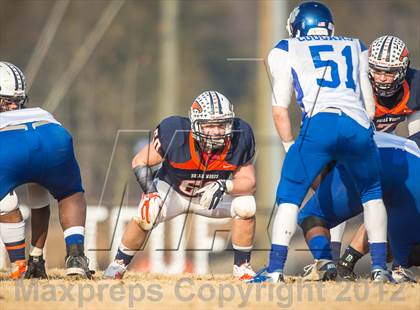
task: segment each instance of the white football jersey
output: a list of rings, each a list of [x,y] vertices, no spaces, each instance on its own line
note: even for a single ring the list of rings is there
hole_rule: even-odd
[[[5,112],[0,113],[0,129],[9,126],[13,125],[17,125],[31,122],[42,121],[46,121],[60,125],[61,125],[53,116],[52,114],[40,108],[25,108],[27,109],[16,110]]]
[[[268,61],[273,79],[273,105],[287,108],[290,104],[293,90],[295,90],[297,102],[303,111],[304,116],[312,116],[326,108],[331,107],[339,108],[350,117],[367,129],[370,125],[370,121],[365,109],[362,97],[361,84],[360,80],[363,79],[364,84],[369,83],[368,76],[368,52],[364,44],[357,39],[338,36],[331,37],[325,36],[306,36],[281,40],[268,56]],[[373,96],[370,101],[373,105]],[[367,88],[363,86],[363,91]]]

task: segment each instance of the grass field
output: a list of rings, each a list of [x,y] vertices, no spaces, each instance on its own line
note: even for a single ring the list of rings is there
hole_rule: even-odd
[[[302,282],[302,279],[289,277],[286,284],[268,284],[258,285],[244,284],[234,279],[229,275],[212,275],[200,276],[188,274],[177,275],[145,274],[127,274],[123,281],[101,280],[98,273],[94,280],[66,279],[62,270],[51,270],[49,280],[33,281],[28,280],[15,282],[0,278],[0,310],[17,309],[117,309],[180,309],[189,308],[198,309],[237,308],[260,309],[286,308],[299,309],[405,309],[420,309],[420,284],[392,285],[373,284],[366,280],[361,280],[356,283],[341,282],[335,283]]]

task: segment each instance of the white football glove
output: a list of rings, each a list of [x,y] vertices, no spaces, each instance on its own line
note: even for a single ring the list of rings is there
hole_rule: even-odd
[[[139,215],[134,217],[133,218],[143,230],[148,230],[152,229],[155,222],[160,213],[163,203],[158,192],[151,192],[153,193],[142,194],[142,197],[138,207],[138,211]]]
[[[231,191],[233,186],[232,181],[228,180],[218,180],[208,184],[203,187],[197,191],[198,194],[202,194],[200,201],[200,205],[205,209],[211,210],[216,208],[218,204],[222,201],[224,193]]]

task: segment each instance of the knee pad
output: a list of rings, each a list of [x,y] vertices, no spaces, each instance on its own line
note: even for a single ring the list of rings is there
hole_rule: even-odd
[[[234,198],[233,198],[231,207],[234,215],[234,217],[244,219],[252,218],[255,214],[256,212],[256,202],[254,196],[238,196]]]
[[[155,224],[162,210],[163,203],[158,193],[151,193],[147,194],[143,194],[142,198],[138,207],[138,215],[133,217],[133,218],[142,229],[146,231],[151,230]]]
[[[320,226],[329,229],[329,228],[326,221],[324,219],[314,216],[309,216],[305,218],[304,218],[302,222],[298,225],[302,228],[304,235],[306,235],[306,233],[314,227],[316,227]]]
[[[31,209],[38,209],[43,208],[49,205],[50,204],[49,195],[48,191],[43,187],[38,184],[34,183],[29,183],[28,185],[27,183],[28,204]]]
[[[4,215],[9,213],[19,208],[18,199],[18,198],[15,192],[13,191],[14,192],[10,193],[7,195],[1,200],[0,201],[0,215]]]

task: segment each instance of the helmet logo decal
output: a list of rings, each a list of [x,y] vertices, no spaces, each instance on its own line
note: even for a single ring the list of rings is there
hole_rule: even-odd
[[[193,109],[191,110],[196,110],[200,113],[204,112],[203,111],[202,107],[201,106],[197,101],[194,101],[191,108]]]
[[[399,59],[401,62],[405,62],[409,55],[408,49],[406,48],[404,48],[401,54]]]

